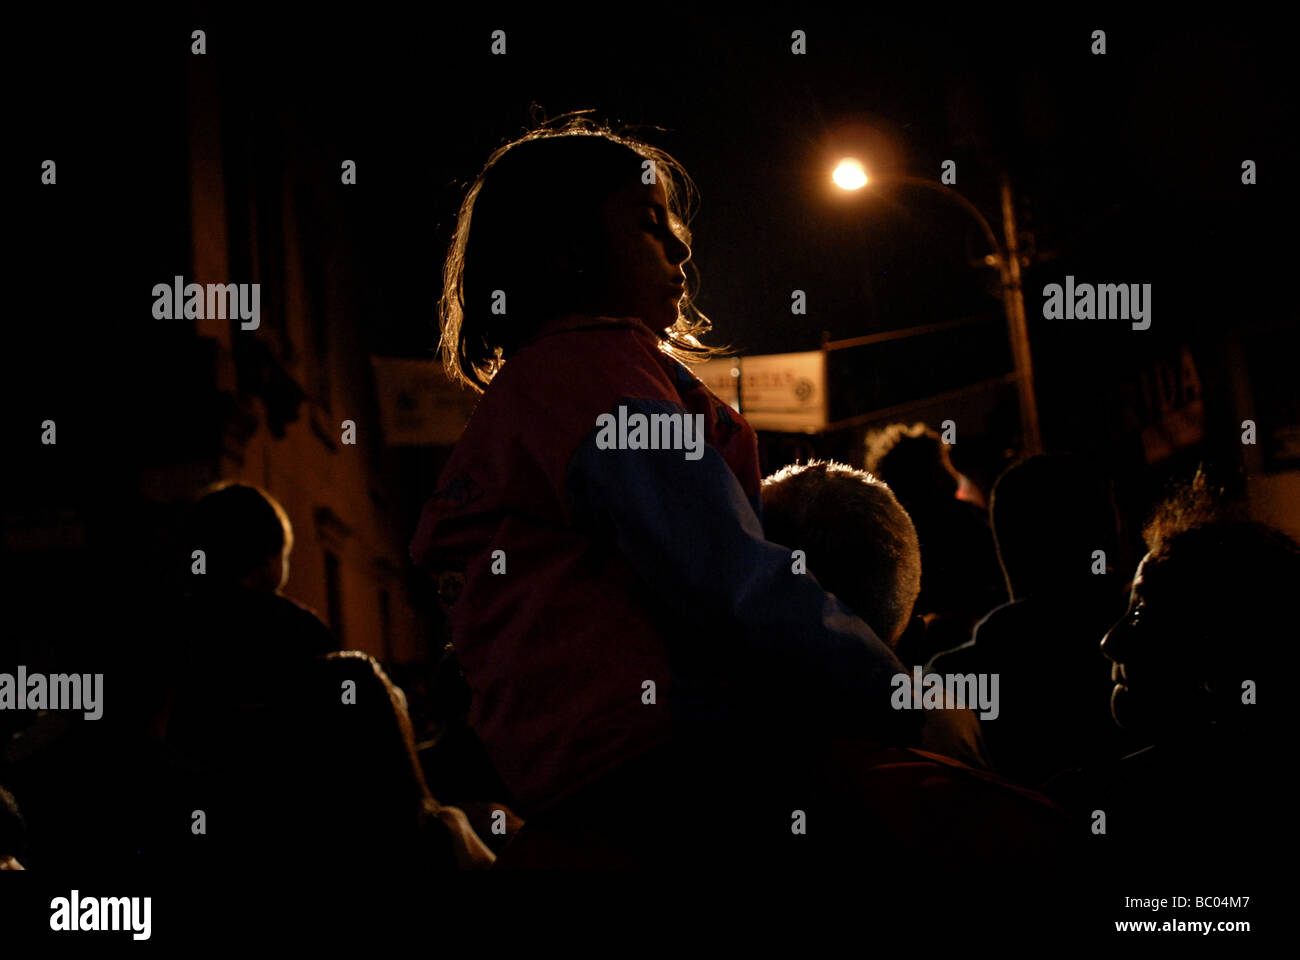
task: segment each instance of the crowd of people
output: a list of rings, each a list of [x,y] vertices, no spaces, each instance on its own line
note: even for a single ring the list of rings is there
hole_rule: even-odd
[[[525,793],[497,774],[498,757],[532,761],[536,729],[502,729],[486,751],[471,720],[475,693],[450,644],[434,669],[418,677],[422,751],[405,695],[373,656],[337,649],[329,630],[312,612],[283,596],[293,532],[279,503],[254,485],[223,483],[198,500],[189,539],[208,544],[209,571],[162,619],[186,639],[153,674],[138,709],[99,741],[50,749],[0,795],[0,869],[67,865],[87,844],[55,841],[84,820],[52,771],[69,762],[91,772],[128,723],[136,736],[110,754],[125,779],[111,830],[88,847],[102,861],[184,868],[244,861],[308,871],[344,856],[351,867],[404,876],[488,869],[667,867],[701,855],[722,864],[827,866],[855,853],[1056,870],[1088,856],[1087,837],[1114,837],[1097,855],[1228,864],[1259,845],[1267,831],[1266,738],[1256,717],[1256,695],[1300,563],[1300,548],[1278,531],[1229,516],[1200,476],[1161,506],[1145,530],[1147,553],[1131,580],[1096,566],[1094,550],[1115,544],[1114,508],[1106,479],[1079,457],[1039,455],[1016,463],[996,481],[988,512],[965,502],[951,513],[972,521],[919,528],[885,477],[827,460],[786,466],[761,483],[764,537],[807,559],[802,576],[830,592],[907,663],[941,675],[999,675],[1001,701],[996,717],[981,719],[973,705],[926,710],[915,724],[848,726],[801,695],[802,666],[789,655],[756,654],[726,674],[711,712],[683,710],[668,739],[569,791]],[[975,621],[964,644],[934,652],[933,625],[945,643],[970,600],[993,584],[923,591],[932,555],[948,566],[940,584],[981,576],[984,522],[1001,569],[1003,600]],[[936,434],[919,426],[888,433],[893,443],[922,444],[955,484],[957,477]],[[673,660],[691,696],[704,699],[703,671],[720,667],[716,658]],[[553,688],[531,692],[544,711],[575,694],[558,673]],[[248,656],[213,655],[237,634]],[[656,710],[639,682],[626,693],[642,709]],[[27,829],[15,791],[40,828]],[[435,800],[429,782],[460,805]],[[589,731],[593,745],[618,732]],[[196,843],[210,828],[222,843]]]
[[[225,483],[198,499],[186,541],[205,545],[207,572],[160,612],[130,714],[17,762],[0,801],[0,865],[64,865],[78,856],[179,868],[243,860],[308,872],[338,863],[400,876],[491,870],[718,867],[832,870],[865,859],[957,865],[965,878],[1005,865],[1039,877],[1097,857],[1231,863],[1268,842],[1267,728],[1257,713],[1300,566],[1300,548],[1281,533],[1234,515],[1200,477],[1155,511],[1137,571],[1116,571],[1116,512],[1108,480],[1086,459],[1036,455],[1007,468],[980,506],[934,430],[899,424],[870,437],[860,466],[812,460],[761,477],[754,430],[688,371],[708,322],[686,308],[685,176],[666,153],[572,122],[527,136],[495,153],[467,196],[444,277],[443,352],[448,375],[484,393],[412,538],[411,558],[437,581],[451,633],[443,655],[423,673],[406,664],[407,694],[369,654],[340,650],[319,618],[283,595],[293,535],[282,507],[255,486]],[[594,440],[599,416],[633,413],[702,423],[699,457],[669,443],[609,449]],[[995,711],[945,703],[900,710],[895,679],[913,674],[997,678]],[[59,768],[111,785],[89,824],[56,772]],[[490,308],[498,291],[510,290],[509,313]]]

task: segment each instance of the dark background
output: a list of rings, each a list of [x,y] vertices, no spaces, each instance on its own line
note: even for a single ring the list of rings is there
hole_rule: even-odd
[[[328,614],[352,610],[343,639],[410,673],[417,706],[421,671],[441,643],[426,586],[405,561],[405,545],[447,449],[384,447],[367,357],[433,355],[442,261],[464,190],[492,149],[525,131],[533,119],[591,106],[670,151],[693,176],[703,200],[693,226],[699,307],[714,321],[714,341],[753,354],[817,349],[825,334],[836,339],[971,316],[981,333],[921,338],[847,359],[838,379],[837,416],[860,415],[1010,369],[996,276],[976,222],[939,194],[899,187],[846,195],[829,189],[829,168],[842,155],[870,156],[873,171],[937,178],[943,160],[957,161],[957,186],[1002,234],[997,184],[1009,174],[1028,263],[1023,280],[1046,448],[1092,454],[1113,473],[1126,530],[1120,577],[1137,561],[1137,529],[1166,482],[1207,463],[1238,494],[1268,493],[1252,507],[1275,522],[1299,523],[1294,255],[1292,59],[1282,25],[1255,12],[1247,21],[1019,12],[893,19],[869,9],[838,15],[798,7],[752,15],[650,8],[523,16],[503,11],[308,7],[289,12],[203,4],[150,11],[25,13],[11,22],[5,182],[9,232],[4,363],[5,627],[0,668],[106,670],[110,705],[154,600],[177,581],[174,532],[185,503],[205,481],[232,476],[263,483],[289,507],[300,542],[289,594]],[[261,281],[264,319],[257,337],[207,337],[190,321],[154,321],[150,288],[179,274],[198,282]],[[1124,321],[1044,321],[1041,288],[1069,274],[1079,281],[1153,284],[1153,327],[1137,333]],[[1013,393],[946,412],[966,428],[953,459],[983,490],[1022,447]],[[1141,429],[1162,422],[1158,379],[1193,356],[1205,424],[1197,440],[1154,459],[1142,451]],[[783,450],[859,456],[859,437],[764,438],[765,469],[781,466]],[[366,440],[356,449],[331,441],[341,417],[355,417]],[[1243,415],[1260,420],[1259,449],[1239,443]],[[791,290],[808,292],[809,315],[790,316]],[[229,268],[224,276],[199,275],[215,249]],[[40,161],[58,161],[58,186],[40,184]],[[189,32],[207,30],[207,56],[191,56]],[[791,29],[807,31],[808,55],[790,55]],[[357,186],[338,183],[342,159],[357,161]],[[39,423],[57,421],[58,445],[41,446]],[[507,31],[507,55],[490,55],[491,30]],[[1242,160],[1257,162],[1259,184],[1241,185]],[[1095,28],[1107,30],[1107,55],[1089,53]]]

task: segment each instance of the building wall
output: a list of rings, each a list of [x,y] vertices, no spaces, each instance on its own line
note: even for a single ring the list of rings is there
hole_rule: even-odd
[[[261,323],[257,330],[241,330],[237,321],[197,320],[193,334],[216,344],[214,370],[198,371],[225,400],[229,413],[213,446],[215,455],[202,473],[210,479],[232,479],[261,485],[285,506],[295,533],[286,595],[312,608],[347,646],[393,662],[409,662],[425,655],[421,625],[405,586],[407,534],[393,511],[397,495],[388,495],[369,362],[357,330],[362,321],[355,280],[337,246],[340,230],[332,228],[336,191],[310,171],[319,165],[295,163],[300,146],[292,123],[277,118],[274,105],[243,102],[241,89],[225,89],[221,76],[192,65],[190,97],[190,193],[193,264],[187,283],[262,282]],[[354,420],[356,444],[342,444],[343,420]],[[277,128],[280,142],[260,142],[264,130]],[[165,492],[191,498],[196,491],[175,488]]]

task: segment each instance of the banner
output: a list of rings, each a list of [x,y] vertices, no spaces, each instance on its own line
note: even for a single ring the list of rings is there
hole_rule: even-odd
[[[744,417],[755,429],[791,432],[818,432],[827,426],[827,399],[824,356],[822,350],[794,353],[750,356],[740,359],[740,408]]]
[[[403,358],[371,357],[385,442],[391,446],[428,445],[451,445],[458,441],[477,402],[477,395],[454,385],[447,379],[440,365],[432,361]]]

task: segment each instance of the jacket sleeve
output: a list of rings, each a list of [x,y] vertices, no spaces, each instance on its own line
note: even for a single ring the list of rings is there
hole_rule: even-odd
[[[708,616],[734,628],[729,632],[740,639],[733,655],[773,666],[795,702],[840,734],[910,740],[921,725],[919,716],[891,709],[891,679],[905,669],[867,624],[821,587],[811,574],[792,572],[791,550],[765,540],[761,521],[729,466],[712,446],[703,443],[700,459],[688,459],[684,450],[599,449],[595,429],[579,447],[569,465],[566,483],[576,522],[597,524],[615,539],[618,550],[650,590],[665,605],[683,617]],[[682,413],[682,408],[659,400],[632,399],[622,401],[630,413]]]

